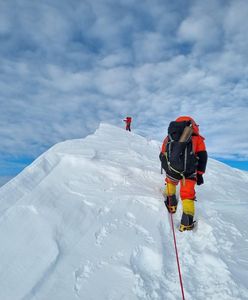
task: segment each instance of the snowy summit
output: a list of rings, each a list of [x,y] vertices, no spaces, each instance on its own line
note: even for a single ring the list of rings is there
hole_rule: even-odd
[[[160,142],[150,141],[131,132],[103,123],[96,132],[84,139],[72,140],[57,144],[41,156],[20,174],[0,189],[0,300],[139,300],[175,300],[182,299],[171,228],[161,192],[164,184],[164,175],[160,175],[160,162],[158,157],[160,150]],[[247,197],[248,173],[231,168],[214,160],[209,159],[204,185],[197,189],[196,215],[197,227],[194,231],[181,233],[177,230],[181,215],[181,204],[177,213],[173,215],[185,296],[186,300],[229,300],[248,299],[248,206]]]

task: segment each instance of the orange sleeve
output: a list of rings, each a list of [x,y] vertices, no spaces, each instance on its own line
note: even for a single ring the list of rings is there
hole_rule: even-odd
[[[206,151],[206,148],[204,140],[205,140],[204,137],[203,137],[199,135],[197,137],[196,135],[195,144],[195,153],[201,152],[202,151]]]
[[[197,137],[196,135],[195,146],[195,152],[198,157],[197,173],[200,174],[204,174],[206,169],[207,161],[208,157],[205,144],[204,139],[202,136],[198,135]]]

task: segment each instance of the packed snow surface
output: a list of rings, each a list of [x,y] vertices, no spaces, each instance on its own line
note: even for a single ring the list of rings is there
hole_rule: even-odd
[[[122,300],[173,300],[182,299],[174,248],[171,226],[161,193],[164,183],[164,175],[160,174],[159,150],[160,142],[150,141],[142,137],[119,128],[102,123],[96,132],[84,139],[72,140],[57,144],[39,158],[15,178],[0,189],[0,300],[7,300]],[[234,169],[216,161],[209,159],[204,185],[197,188],[196,217],[198,221],[196,229],[191,232],[178,232],[181,214],[181,204],[173,217],[175,228],[185,296],[186,300],[215,300],[248,299],[248,201],[247,197],[248,173]]]

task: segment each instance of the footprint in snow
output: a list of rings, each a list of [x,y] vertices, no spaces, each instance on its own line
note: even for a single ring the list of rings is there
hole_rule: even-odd
[[[79,295],[81,288],[82,282],[83,280],[87,280],[90,276],[90,275],[93,271],[93,264],[89,261],[87,261],[85,265],[80,266],[74,273],[75,281],[74,285],[74,289],[77,295]]]
[[[135,288],[135,292],[138,296],[142,294],[147,295],[152,299],[161,299],[161,284],[163,273],[163,260],[162,255],[158,253],[150,248],[143,246],[138,246],[133,252],[130,258],[130,262],[131,268],[136,277]]]
[[[98,231],[95,232],[95,243],[97,246],[101,246],[105,238],[117,228],[116,224],[112,223],[107,223],[106,225],[101,227]]]

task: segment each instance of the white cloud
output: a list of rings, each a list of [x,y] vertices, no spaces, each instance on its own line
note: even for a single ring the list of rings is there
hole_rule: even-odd
[[[138,62],[155,63],[160,61],[167,57],[168,57],[167,48],[169,48],[168,42],[167,41],[165,37],[161,34],[157,32],[144,32],[136,35],[134,40],[133,45],[135,56],[136,61]]]
[[[119,66],[131,64],[132,60],[132,58],[131,54],[127,51],[123,50],[119,50],[118,52],[114,52],[108,55],[108,54],[101,59],[99,61],[99,65],[100,67],[111,68]]]
[[[105,70],[101,70],[97,71],[97,74],[95,79],[95,83],[98,90],[102,93],[111,96],[115,97],[119,96],[126,95],[132,87],[133,86],[132,73],[127,67],[116,67],[118,68],[113,68]]]
[[[0,121],[1,155],[7,153],[18,156],[26,153],[34,157],[53,144],[61,140],[85,136],[94,130],[101,121],[123,126],[122,118],[130,114],[134,117],[133,128],[150,138],[163,139],[168,123],[179,115],[191,114],[200,124],[202,133],[206,136],[210,154],[235,155],[246,156],[248,126],[246,120],[248,112],[247,66],[246,68],[247,42],[246,35],[248,2],[239,0],[225,3],[221,1],[213,0],[205,3],[194,1],[184,4],[180,1],[144,1],[142,7],[135,1],[110,0],[104,3],[96,0],[90,1],[52,1],[39,2],[21,1],[2,1],[0,5],[0,103],[1,117]],[[237,148],[230,147],[234,138]],[[238,129],[239,134],[234,133],[233,126]]]
[[[222,23],[223,17],[225,13],[225,8],[223,5],[221,8],[219,1],[209,1],[207,2],[197,2],[191,7],[190,11],[190,15],[182,21],[178,30],[178,35],[179,41],[192,43],[195,51],[205,52],[203,51],[219,48],[221,48],[223,39],[222,40],[223,32]]]

